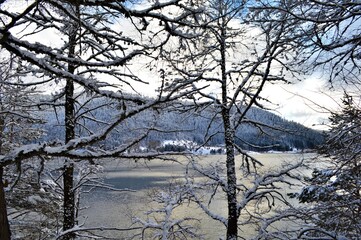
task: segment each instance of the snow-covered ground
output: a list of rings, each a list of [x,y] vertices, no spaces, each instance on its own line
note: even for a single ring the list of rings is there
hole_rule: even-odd
[[[132,151],[149,152],[156,150],[156,151],[171,152],[182,152],[191,153],[195,155],[208,155],[221,154],[225,154],[225,147],[220,145],[216,146],[204,146],[200,145],[195,142],[188,140],[165,140],[160,142],[158,146],[149,147],[144,145],[132,150]],[[265,153],[275,154],[290,153],[296,153],[309,152],[311,151],[296,149],[298,148],[294,148],[290,151],[279,151],[271,150],[263,152],[251,151],[245,151],[249,154],[255,155]]]
[[[221,154],[225,154],[225,150],[224,146],[200,146],[196,143],[192,141],[186,140],[164,140],[161,144],[162,148],[168,145],[183,147],[188,151],[196,155],[204,155]],[[296,148],[294,148],[290,151],[286,151],[286,152],[271,150],[266,152],[267,153],[272,153],[276,154],[285,153],[298,153],[302,152],[302,151]],[[260,154],[260,152],[252,151],[247,151],[248,153],[253,154]],[[146,150],[147,148],[142,146],[142,150]]]

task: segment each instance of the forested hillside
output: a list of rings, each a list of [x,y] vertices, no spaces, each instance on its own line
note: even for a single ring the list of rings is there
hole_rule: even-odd
[[[198,145],[213,146],[221,146],[225,143],[222,135],[223,129],[219,114],[214,111],[211,107],[184,113],[172,110],[159,112],[152,110],[143,112],[134,117],[127,120],[126,128],[119,128],[100,144],[105,145],[107,149],[111,149],[123,142],[129,141],[146,129],[150,128],[154,129],[148,135],[148,136],[135,146],[135,148],[146,148],[152,150],[159,150],[165,140],[184,140],[193,142]],[[284,119],[279,116],[268,111],[253,107],[249,111],[236,132],[236,142],[243,150],[262,151],[267,151],[271,150],[282,151],[313,149],[318,145],[322,143],[324,138],[323,133],[306,127],[300,124]],[[116,112],[115,110],[123,107],[121,103],[111,102],[107,102],[101,98],[86,107],[83,106],[79,115],[83,117],[83,124],[78,124],[76,133],[80,136],[84,136],[101,128],[108,122],[115,117]],[[50,111],[44,115],[46,122],[45,127],[46,133],[40,141],[45,141],[60,139],[64,136],[64,125],[62,112],[59,108],[57,111]],[[98,109],[89,116],[87,109]],[[86,129],[82,126],[88,125]],[[91,119],[98,119],[96,122]],[[157,129],[162,129],[162,131],[157,131]]]

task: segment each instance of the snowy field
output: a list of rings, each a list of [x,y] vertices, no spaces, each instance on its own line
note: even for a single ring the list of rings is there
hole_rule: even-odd
[[[184,177],[186,166],[188,161],[185,157],[177,158],[180,163],[157,160],[149,162],[140,162],[136,163],[126,160],[114,160],[106,165],[103,176],[106,183],[111,184],[117,189],[132,188],[135,192],[116,192],[108,190],[96,190],[88,194],[83,195],[82,207],[88,207],[82,211],[81,215],[86,217],[80,219],[80,223],[84,222],[86,226],[127,228],[136,226],[131,224],[134,217],[145,218],[144,213],[150,209],[156,207],[153,203],[149,203],[151,194],[160,189],[166,190],[180,182],[184,182]],[[198,207],[193,204],[186,204],[175,211],[173,218],[181,219],[186,216],[191,216],[200,220],[194,222],[194,226],[199,228],[205,239],[219,239],[225,235],[225,228],[218,222],[211,219],[206,215]],[[264,170],[269,170],[273,168],[278,168],[285,162],[294,162],[304,158],[311,159],[314,154],[270,153],[263,154],[255,153],[252,155],[264,164]],[[226,203],[222,196],[218,196],[210,203],[210,208],[220,215],[223,215],[226,211]],[[203,164],[224,161],[224,155],[199,156],[196,160]],[[134,232],[127,231],[125,232],[106,232],[111,236],[117,239],[130,239]],[[254,230],[252,228],[242,229],[242,236],[250,236]],[[293,189],[286,188],[282,190],[285,197],[287,193],[296,191]],[[238,161],[239,165],[241,161],[239,157]],[[202,181],[200,177],[197,181]]]

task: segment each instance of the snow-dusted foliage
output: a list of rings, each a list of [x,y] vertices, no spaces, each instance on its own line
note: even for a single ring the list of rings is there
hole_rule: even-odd
[[[37,115],[37,110],[33,105],[33,98],[37,93],[34,88],[23,84],[22,77],[26,75],[26,71],[19,58],[14,57],[4,49],[0,49],[1,56],[0,71],[0,156],[4,156],[21,145],[37,139],[45,132],[41,128],[42,119]],[[4,239],[8,238],[10,234],[8,221],[6,218],[7,213],[6,204],[7,201],[12,209],[8,212],[12,219],[11,224],[13,229],[21,229],[28,233],[32,231],[28,228],[24,229],[24,225],[30,222],[33,223],[32,227],[37,227],[37,225],[43,223],[51,225],[55,220],[56,211],[51,213],[56,203],[48,208],[37,208],[39,202],[44,198],[48,200],[52,195],[40,192],[40,175],[38,174],[34,179],[34,173],[41,173],[41,166],[37,166],[32,164],[23,165],[18,162],[10,167],[0,167],[0,193],[1,197],[0,204],[0,234]],[[38,211],[39,217],[32,216],[33,219],[26,218],[30,215],[34,215]],[[43,233],[48,230],[44,225],[44,231],[39,231]],[[13,236],[14,240],[20,235]],[[31,212],[31,208],[38,209]],[[39,221],[35,224],[35,219]],[[22,236],[20,230],[18,232]],[[8,195],[7,199],[4,198]]]
[[[0,49],[0,123],[1,153],[3,154],[12,150],[16,147],[31,142],[43,135],[43,131],[40,124],[45,122],[39,115],[39,111],[33,104],[33,98],[39,93],[34,87],[30,86],[24,85],[23,77],[26,76],[26,70],[20,59],[12,55],[4,49]]]
[[[8,203],[10,227],[12,231],[12,239],[22,239],[26,238],[35,239],[50,238],[54,237],[57,230],[61,225],[61,188],[52,179],[47,176],[50,172],[45,168],[43,160],[34,158],[21,165],[21,169],[16,170],[16,166],[10,166],[5,169],[5,174],[4,179],[9,183],[6,194]]]
[[[309,221],[315,224],[316,228],[302,233],[306,236],[327,237],[331,234],[337,238],[342,235],[346,239],[358,239],[361,234],[361,150],[361,139],[360,135],[361,127],[361,111],[359,103],[359,95],[353,97],[347,94],[343,101],[343,109],[339,112],[333,112],[330,118],[332,126],[328,136],[326,144],[320,149],[322,156],[326,159],[326,167],[314,170],[311,178],[306,179],[307,185],[302,191],[298,197],[301,202],[311,203],[309,211]]]

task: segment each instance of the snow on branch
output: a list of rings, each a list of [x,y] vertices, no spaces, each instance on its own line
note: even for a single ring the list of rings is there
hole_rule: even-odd
[[[165,190],[154,191],[150,196],[153,202],[155,202],[159,208],[150,209],[145,213],[148,219],[144,220],[139,217],[133,217],[133,223],[142,225],[142,230],[140,234],[142,238],[146,238],[151,237],[155,239],[160,239],[164,240],[171,239],[176,239],[186,237],[201,239],[201,236],[196,231],[195,223],[200,220],[190,217],[185,217],[178,219],[173,218],[175,209],[179,208],[189,200],[188,190],[186,186],[180,185],[175,186],[169,186],[169,189]]]

